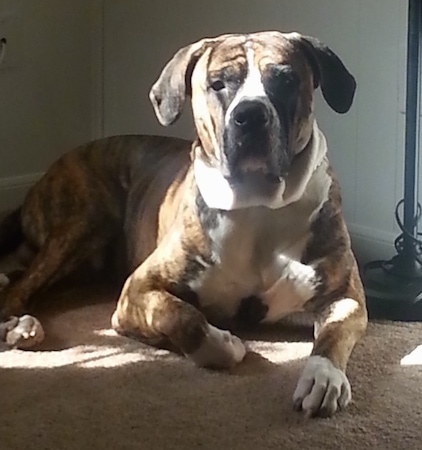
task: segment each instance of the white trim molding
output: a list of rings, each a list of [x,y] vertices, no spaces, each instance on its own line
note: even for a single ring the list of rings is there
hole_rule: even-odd
[[[389,260],[395,254],[394,241],[399,233],[387,232],[384,230],[378,230],[358,224],[348,224],[348,228],[351,238],[354,252],[360,264],[362,265],[372,260],[379,259]]]
[[[17,176],[4,178],[0,178],[0,211],[16,208],[21,203],[25,195],[32,185],[42,177],[43,173],[34,173],[32,174],[21,175]]]

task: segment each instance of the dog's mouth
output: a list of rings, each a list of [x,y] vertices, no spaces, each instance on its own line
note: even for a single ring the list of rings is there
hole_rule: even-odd
[[[263,186],[271,192],[271,188],[279,186],[287,176],[287,172],[290,165],[288,157],[287,145],[274,139],[273,140],[268,133],[264,138],[256,140],[251,136],[247,139],[237,139],[232,147],[226,146],[224,152],[225,158],[222,158],[223,162],[220,167],[223,175],[233,188],[241,188],[244,184],[252,187],[256,184],[258,191]]]
[[[228,174],[225,177],[229,183],[233,188],[240,187],[243,185],[258,186],[267,186],[267,188],[276,187],[287,177],[287,171],[277,170],[275,166],[269,161],[263,158],[246,158],[239,161],[234,168],[227,170]]]
[[[267,171],[261,170],[254,171],[238,172],[226,178],[226,179],[233,191],[239,194],[244,198],[252,197],[267,198],[271,198],[278,189],[283,181],[283,177],[275,175]]]
[[[252,171],[236,172],[226,178],[231,187],[235,188],[239,188],[245,185],[255,186],[259,186],[276,187],[283,181],[284,176],[278,176],[265,170],[255,170],[257,171]]]

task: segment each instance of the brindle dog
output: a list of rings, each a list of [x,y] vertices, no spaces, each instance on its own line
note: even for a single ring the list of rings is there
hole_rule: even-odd
[[[21,208],[9,216],[0,228],[0,248],[3,253],[20,244],[30,247],[35,254],[23,275],[4,289],[1,307],[5,340],[16,347],[30,347],[44,337],[38,319],[25,314],[32,294],[69,274],[88,261],[99,260],[114,246],[124,251],[128,272],[111,325],[120,333],[133,336],[152,345],[170,344],[199,366],[227,368],[241,361],[247,351],[239,338],[215,324],[244,322],[249,326],[262,322],[274,322],[299,310],[315,314],[315,345],[294,392],[294,406],[310,415],[330,415],[350,402],[351,390],[345,371],[352,348],[365,331],[367,320],[364,295],[341,208],[339,185],[328,162],[326,141],[313,116],[313,93],[318,86],[330,107],[340,114],[350,110],[355,90],[355,80],[335,54],[318,40],[293,33],[266,32],[243,35],[226,35],[197,42],[179,50],[163,70],[150,95],[159,121],[168,126],[180,116],[186,97],[190,95],[197,137],[192,144],[175,138],[126,136],[103,139],[83,146],[61,157],[29,192]]]

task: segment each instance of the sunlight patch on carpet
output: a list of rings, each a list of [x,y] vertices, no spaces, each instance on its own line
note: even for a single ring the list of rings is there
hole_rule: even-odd
[[[276,364],[280,364],[308,357],[312,350],[313,344],[310,342],[269,342],[252,340],[247,342],[247,348],[263,356],[263,357]]]
[[[118,334],[114,329],[110,328],[111,329],[105,329],[95,330],[92,332],[96,335],[101,336],[113,337],[111,336],[118,336]]]
[[[113,346],[95,345],[79,345],[71,348],[57,351],[22,351],[17,349],[5,351],[0,354],[0,368],[54,368],[74,365],[83,368],[99,368],[116,367],[134,363],[149,362],[162,359],[164,357],[167,359],[173,357],[177,360],[177,356],[163,350],[152,349],[137,345],[137,348],[129,348]]]
[[[103,329],[91,330],[90,337],[82,344],[68,342],[68,347],[60,350],[46,350],[28,351],[6,348],[0,352],[0,368],[34,369],[47,368],[57,368],[71,366],[88,369],[97,368],[109,368],[155,361],[182,361],[181,357],[171,352],[154,348],[134,340],[120,337],[113,329]],[[274,364],[281,364],[308,357],[312,349],[312,342],[277,342],[261,340],[246,340],[245,344],[249,351],[255,352]]]
[[[412,351],[401,359],[400,364],[400,365],[404,366],[415,365],[422,365],[422,345],[419,345]]]

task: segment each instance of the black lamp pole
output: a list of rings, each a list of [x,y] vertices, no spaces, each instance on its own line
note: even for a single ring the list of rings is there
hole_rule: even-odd
[[[420,94],[420,45],[422,4],[421,0],[409,0],[408,15],[407,67],[406,100],[405,156],[404,189],[404,199],[403,208],[404,228],[415,238],[417,238],[417,229],[415,221],[418,208],[417,192],[418,188],[418,157]],[[403,270],[410,276],[414,276],[420,274],[420,268],[414,256],[415,248],[414,242],[409,235],[404,235],[402,257],[399,262],[403,263]]]

